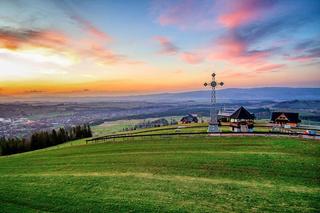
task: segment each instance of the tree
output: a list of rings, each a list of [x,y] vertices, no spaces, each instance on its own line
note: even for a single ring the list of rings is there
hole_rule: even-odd
[[[90,126],[91,125],[87,125],[88,129],[88,132],[87,137],[92,137],[93,136],[92,133]]]
[[[0,155],[6,155],[33,150],[44,148],[52,146],[66,142],[71,140],[84,138],[88,137],[92,137],[91,127],[87,124],[83,125],[79,125],[72,127],[67,130],[64,128],[60,128],[57,132],[54,128],[51,132],[46,131],[34,132],[30,137],[29,141],[23,138],[10,138],[0,137]]]
[[[51,141],[52,145],[56,145],[59,144],[59,141],[57,133],[55,129],[53,129],[51,135]]]

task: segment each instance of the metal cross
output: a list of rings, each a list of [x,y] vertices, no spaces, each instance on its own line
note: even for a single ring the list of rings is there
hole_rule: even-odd
[[[216,87],[218,86],[222,86],[225,84],[222,82],[218,82],[215,80],[216,74],[214,73],[212,73],[212,81],[209,83],[204,83],[204,87],[211,86],[212,89],[211,94],[211,100],[210,117],[210,121],[208,129],[208,132],[219,132],[217,115],[216,98]]]

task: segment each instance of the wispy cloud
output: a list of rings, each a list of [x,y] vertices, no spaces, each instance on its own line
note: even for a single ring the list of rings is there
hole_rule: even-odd
[[[100,29],[91,22],[78,14],[69,2],[60,0],[62,1],[53,1],[59,10],[72,20],[83,33],[77,35],[73,35],[67,32],[65,32],[61,29],[59,30],[51,26],[30,26],[26,28],[0,28],[0,48],[7,49],[11,51],[27,50],[32,49],[47,49],[46,54],[48,55],[52,54],[57,55],[71,55],[79,61],[84,60],[93,60],[100,64],[130,63],[134,63],[136,60],[131,60],[123,54],[119,54],[112,50],[109,46],[113,39],[109,34]]]
[[[320,5],[315,1],[309,2],[314,6],[312,7],[296,2],[290,5],[286,2],[275,0],[249,0],[225,1],[221,0],[213,1],[180,0],[171,2],[155,1],[154,6],[156,8],[157,20],[160,25],[165,26],[173,26],[183,30],[205,30],[214,32],[218,32],[213,39],[204,47],[200,47],[189,52],[181,53],[180,57],[185,61],[189,63],[197,63],[206,60],[214,62],[221,61],[225,62],[260,73],[269,71],[271,72],[282,69],[288,61],[298,61],[302,62],[315,59],[319,57],[319,48],[316,47],[314,41],[308,43],[300,44],[300,53],[291,54],[287,54],[286,60],[275,65],[270,62],[274,57],[281,57],[288,49],[280,41],[287,37],[289,38],[289,33],[293,33],[303,27],[305,22],[311,23],[315,22],[316,17],[315,12]],[[301,13],[301,6],[305,9]],[[295,15],[300,10],[299,16]],[[309,47],[313,44],[313,48]]]
[[[304,41],[301,42],[297,44],[296,45],[292,51],[292,54],[289,54],[285,56],[285,59],[290,61],[303,62],[308,62],[314,60],[320,59],[320,41],[317,37],[317,39],[311,39]]]
[[[200,1],[192,0],[165,1],[158,1],[153,1],[153,12],[157,18],[157,22],[163,26],[176,26],[180,28],[185,30],[192,29],[204,30],[208,28],[213,28],[214,24],[212,21],[214,16],[216,16],[214,8],[214,0],[204,0]]]
[[[204,61],[204,59],[203,55],[195,53],[188,52],[185,52],[181,53],[181,59],[190,64],[198,64]]]
[[[196,0],[179,0],[175,1],[153,1],[153,13],[155,14],[157,22],[163,26],[176,26],[181,29],[188,30],[209,30],[218,29],[217,24],[229,28],[233,28],[259,19],[264,16],[265,11],[271,10],[273,6],[277,4],[277,0],[242,0],[235,1],[233,0],[229,1],[219,0],[214,1],[212,0],[204,0],[200,1]]]
[[[0,47],[14,50],[17,49],[22,48],[24,44],[30,44],[41,47],[46,47],[50,48],[55,47],[61,47],[66,44],[68,39],[64,34],[60,32],[48,31],[44,30],[24,29],[12,29],[6,28],[8,29],[0,29]]]
[[[171,25],[176,26],[181,29],[195,29],[193,25],[206,30],[211,30],[223,27],[227,29],[220,37],[214,39],[214,41],[206,47],[191,51],[184,52],[180,54],[181,59],[188,63],[193,64],[203,62],[204,60],[215,61],[219,60],[231,62],[235,64],[244,64],[263,63],[266,58],[270,56],[271,50],[266,48],[257,50],[251,48],[253,37],[255,41],[266,34],[265,28],[263,29],[258,28],[246,31],[242,31],[242,27],[261,17],[263,12],[270,10],[276,3],[276,1],[249,0],[228,2],[226,1],[204,1],[186,0],[184,1],[177,1],[173,4],[158,3],[157,8],[159,12],[158,20],[161,25]],[[171,50],[169,47],[165,50]]]
[[[178,56],[183,61],[189,64],[198,64],[202,62],[203,62],[204,58],[203,56],[197,53],[195,53],[187,51],[183,51],[168,38],[163,36],[157,36],[153,39],[159,43],[161,48],[160,49],[159,53],[161,54]]]
[[[78,15],[75,14],[70,17],[72,18],[78,22],[84,29],[86,33],[95,37],[101,42],[105,43],[106,42],[110,42],[112,41],[112,37],[108,34],[107,33],[102,31],[92,24],[92,23]]]
[[[38,48],[50,50],[46,53],[50,55],[50,52],[54,54],[65,55],[72,55],[79,58],[89,59],[93,59],[102,64],[126,63],[131,61],[126,57],[122,55],[116,54],[111,50],[107,48],[100,42],[101,40],[89,38],[77,39],[72,38],[71,36],[59,31],[35,29],[0,29],[0,48],[7,49],[12,50],[10,51],[26,50]]]
[[[265,65],[254,70],[259,73],[268,72],[274,72],[279,70],[280,69],[285,67],[285,65],[283,64],[268,64],[270,65]]]
[[[256,20],[260,18],[264,15],[264,12],[270,10],[275,5],[277,1],[275,0],[244,0],[240,1],[224,1],[224,8],[226,8],[226,11],[219,16],[218,19],[218,23],[219,23],[228,28],[234,28],[242,25]]]
[[[109,42],[113,39],[112,38],[109,34],[105,32],[100,29],[87,19],[77,13],[77,12],[74,8],[73,4],[64,0],[58,0],[60,1],[55,1],[55,3],[59,9],[60,8],[71,20],[74,20],[87,34],[92,36],[99,40],[100,43],[104,43]]]
[[[316,39],[311,39],[305,40],[300,42],[295,45],[294,50],[299,51],[304,51],[315,47],[319,47],[320,45],[320,39],[318,38]]]
[[[235,64],[252,64],[261,63],[269,56],[272,51],[267,49],[263,50],[250,50],[250,43],[244,39],[240,37],[233,31],[229,31],[226,35],[222,36],[216,40],[214,42],[208,50],[208,60],[221,60],[231,62]]]
[[[157,41],[160,45],[161,48],[159,52],[162,54],[169,54],[167,55],[177,54],[179,52],[179,48],[168,38],[163,36],[157,36],[153,38]]]

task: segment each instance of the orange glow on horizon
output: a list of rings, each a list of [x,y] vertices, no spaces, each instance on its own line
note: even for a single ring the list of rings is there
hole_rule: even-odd
[[[319,87],[319,43],[316,17],[308,17],[316,7],[308,4],[294,2],[288,9],[288,2],[247,0],[237,1],[198,1],[194,0],[171,2],[155,1],[150,5],[127,1],[136,6],[128,13],[123,13],[123,7],[117,7],[115,2],[101,1],[101,4],[77,3],[71,1],[66,4],[49,0],[45,0],[35,6],[26,2],[23,13],[17,4],[4,4],[0,2],[0,12],[7,13],[8,19],[0,20],[0,96],[9,95],[61,95],[66,94],[89,95],[136,94],[203,90],[203,82],[208,81],[212,72],[216,72],[219,80],[226,82],[224,88],[240,87],[289,86],[299,87],[310,86]],[[304,7],[303,13],[299,19],[295,12]],[[303,24],[295,24],[293,17],[297,17]],[[38,15],[47,10],[48,16]],[[137,19],[132,19],[131,14],[135,13]],[[113,13],[106,13],[110,8]]]
[[[0,91],[0,94],[11,95],[34,95],[65,94],[89,95],[93,95],[97,94],[101,95],[120,94],[141,94],[165,92],[175,92],[187,90],[196,90],[203,87],[201,83],[192,81],[186,82],[185,81],[178,84],[176,82],[168,81],[162,84],[156,82],[152,83],[148,83],[145,81],[132,81],[128,80],[102,81],[71,84],[64,84],[60,82],[52,83],[54,82],[26,82],[23,84],[16,82],[7,83]]]

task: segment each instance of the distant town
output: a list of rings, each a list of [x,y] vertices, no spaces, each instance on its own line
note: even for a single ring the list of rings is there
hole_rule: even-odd
[[[81,102],[66,102],[62,103],[56,102],[4,103],[0,104],[0,136],[11,137],[28,137],[34,132],[46,130],[50,130],[55,128],[66,127],[82,124],[98,125],[108,121],[138,119],[157,118],[175,116],[181,116],[174,122],[181,122],[180,118],[189,114],[197,114],[199,121],[208,121],[210,104],[205,102],[201,102],[187,101],[182,103],[173,101],[169,102],[135,101],[109,101],[107,102],[93,102],[89,103]],[[218,103],[221,116],[233,112],[241,106],[243,106],[255,115],[256,120],[264,119],[270,120],[273,112],[277,111],[294,112],[298,112],[302,125],[318,125],[320,122],[320,101],[308,100],[301,101],[239,101],[231,103]],[[169,118],[168,122],[172,122]]]

